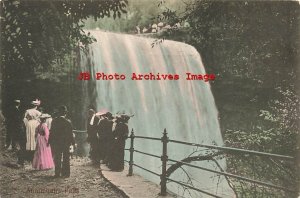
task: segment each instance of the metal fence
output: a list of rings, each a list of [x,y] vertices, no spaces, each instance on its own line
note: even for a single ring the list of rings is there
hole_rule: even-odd
[[[224,153],[237,154],[245,154],[250,155],[261,156],[280,160],[289,161],[295,161],[294,157],[275,154],[243,149],[228,147],[212,145],[192,143],[169,139],[167,135],[166,129],[164,129],[162,138],[139,136],[135,136],[133,130],[131,131],[130,140],[130,148],[124,150],[129,151],[130,155],[130,161],[124,160],[129,163],[129,169],[128,176],[133,176],[133,167],[136,167],[148,172],[159,177],[160,177],[160,185],[161,189],[160,191],[160,195],[165,196],[167,193],[167,180],[178,184],[190,189],[203,193],[212,197],[221,197],[211,193],[200,189],[182,182],[169,178],[167,172],[167,162],[173,162],[179,164],[180,166],[183,165],[210,172],[244,181],[262,186],[276,189],[281,190],[285,192],[291,193],[296,195],[297,192],[295,190],[287,188],[283,186],[276,185],[268,182],[261,181],[246,177],[230,173],[223,171],[219,171],[191,164],[182,160],[181,161],[173,159],[168,159],[168,144],[171,143],[180,144],[197,147],[202,147],[206,148],[220,151]],[[162,164],[161,173],[157,173],[153,171],[134,163],[134,153],[138,153],[152,157],[156,158],[160,158]],[[162,141],[162,152],[160,156],[145,152],[140,150],[134,149],[134,143],[135,139],[145,139],[155,141]]]

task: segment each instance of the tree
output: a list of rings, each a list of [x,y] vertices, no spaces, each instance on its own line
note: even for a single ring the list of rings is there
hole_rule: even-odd
[[[79,47],[83,48],[95,40],[87,33],[83,30],[84,26],[83,20],[87,19],[90,15],[96,19],[111,16],[115,18],[126,12],[127,0],[110,0],[88,1],[28,1],[14,0],[12,1],[1,1],[1,70],[3,82],[2,91],[3,98],[2,105],[4,110],[10,100],[18,96],[20,90],[24,89],[24,83],[31,81],[35,78],[35,71],[43,69],[51,69],[51,65],[57,65],[57,60],[64,60],[66,55],[68,55],[75,47]]]
[[[197,1],[187,4],[186,10],[182,15],[178,15],[174,12],[164,12],[163,16],[173,21],[188,21],[190,25],[189,29],[178,30],[179,33],[184,32],[192,36],[180,38],[173,34],[168,37],[183,40],[196,47],[202,56],[207,73],[217,73],[217,78],[212,84],[212,88],[219,111],[221,127],[227,145],[242,148],[295,156],[299,155],[300,148],[297,144],[297,139],[300,130],[299,121],[300,114],[299,107],[299,64],[300,43],[299,34],[300,11],[298,2],[232,2]],[[254,166],[243,158],[239,156],[228,160],[228,170],[237,172],[241,174],[248,174],[267,181],[274,180],[273,176],[278,176],[277,182],[295,189],[299,179],[296,175],[296,169],[295,164],[286,164],[282,162],[273,162],[270,166],[262,159],[255,159],[256,165]],[[256,190],[248,186],[244,186],[253,197]]]
[[[22,70],[32,70],[36,67],[46,67],[52,64],[52,61],[58,58],[62,58],[81,42],[82,47],[94,41],[87,33],[87,36],[83,29],[84,25],[82,21],[92,15],[95,19],[113,15],[114,18],[121,16],[121,12],[125,12],[127,0],[122,0],[82,1],[19,1],[5,1],[1,2],[2,9],[1,10],[1,53],[1,61],[3,65],[4,79],[10,75],[19,76],[20,70],[15,69],[17,67]]]

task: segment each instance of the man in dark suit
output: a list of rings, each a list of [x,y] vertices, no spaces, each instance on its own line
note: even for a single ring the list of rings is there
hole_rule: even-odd
[[[52,124],[49,139],[49,144],[51,145],[53,153],[54,153],[55,171],[55,177],[69,177],[70,175],[70,154],[69,149],[71,145],[75,146],[75,140],[73,136],[71,120],[66,119],[67,111],[67,107],[65,106],[60,106],[58,114],[59,116],[52,121]]]
[[[19,108],[20,106],[20,100],[14,100],[14,104],[7,114],[6,121],[7,130],[6,143],[6,148],[7,148],[11,145],[13,150],[17,149],[16,148],[16,146],[19,141],[22,134],[22,125],[23,121],[22,120],[22,116]]]

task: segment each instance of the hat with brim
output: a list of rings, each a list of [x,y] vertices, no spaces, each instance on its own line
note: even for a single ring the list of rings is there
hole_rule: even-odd
[[[127,122],[130,118],[134,116],[134,115],[121,114],[117,114],[116,117],[117,120],[121,120]]]
[[[51,115],[47,114],[43,114],[39,117],[42,119],[52,118],[51,117]]]
[[[121,117],[123,120],[127,122],[130,118],[130,116],[126,115],[122,115]]]
[[[113,117],[112,113],[108,112],[104,115],[104,116],[108,118],[112,119]]]
[[[14,100],[15,103],[20,103],[20,100],[16,99],[18,100]]]

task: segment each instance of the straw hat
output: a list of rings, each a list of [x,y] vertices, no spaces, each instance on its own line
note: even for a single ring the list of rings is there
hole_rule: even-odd
[[[42,119],[51,118],[51,115],[47,114],[43,114],[39,117]]]
[[[116,119],[121,121],[128,122],[129,119],[135,115],[131,114],[133,115],[128,115],[123,112],[124,113],[120,114],[119,111],[116,116]]]

